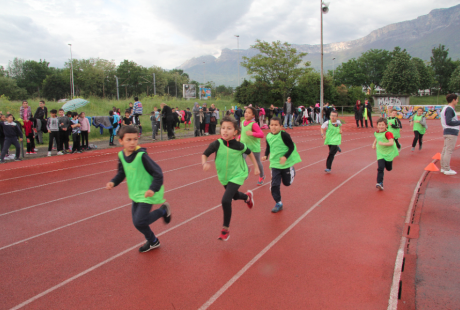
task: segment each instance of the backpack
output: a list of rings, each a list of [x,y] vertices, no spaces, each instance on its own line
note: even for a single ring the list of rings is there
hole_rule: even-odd
[[[259,116],[260,115],[265,115],[265,111],[264,108],[260,108]]]

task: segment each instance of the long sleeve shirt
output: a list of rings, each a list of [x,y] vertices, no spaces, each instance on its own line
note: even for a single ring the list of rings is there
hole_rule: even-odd
[[[22,131],[17,124],[18,123],[12,122],[10,123],[6,121],[4,122],[0,122],[0,126],[2,126],[4,136],[6,137],[4,138],[15,138],[19,137],[22,138],[23,136]]]
[[[264,136],[264,134],[257,123],[254,122],[252,126],[253,137],[254,136],[256,138],[263,138]],[[244,126],[246,126],[252,121],[246,121],[245,119],[244,124]]]
[[[47,114],[48,110],[47,112],[47,107],[42,107],[44,108],[38,107],[34,115],[34,119],[35,118],[41,119],[48,118]]]
[[[227,145],[228,148],[240,151],[244,149],[245,145],[242,143],[234,139],[227,141],[226,141],[222,139]],[[203,155],[207,156],[208,157],[213,153],[217,153],[218,150],[220,146],[219,140],[215,140],[217,141],[212,142],[204,152]],[[248,147],[244,153],[248,155],[252,154],[251,153],[251,151]]]
[[[289,134],[283,131],[282,131],[278,134],[281,134],[281,137],[284,143],[288,148],[288,150],[284,155],[284,157],[289,158],[289,157],[295,149],[294,144]],[[268,157],[270,153],[270,146],[268,142],[268,140],[266,143],[265,156]]]

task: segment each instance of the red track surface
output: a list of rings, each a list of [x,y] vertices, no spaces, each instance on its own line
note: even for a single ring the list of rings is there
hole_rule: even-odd
[[[297,128],[289,132],[296,143],[303,161],[296,166],[297,174],[293,186],[281,190],[285,209],[276,215],[269,212],[274,204],[269,189],[269,176],[264,186],[256,187],[257,176],[251,175],[242,188],[255,190],[255,206],[251,211],[241,202],[235,202],[231,226],[231,239],[227,242],[217,241],[222,222],[221,198],[224,190],[215,176],[215,170],[204,173],[200,164],[200,154],[216,136],[164,142],[147,145],[150,156],[159,163],[165,173],[166,198],[172,205],[173,220],[167,227],[160,220],[151,226],[163,244],[160,248],[144,254],[138,253],[137,248],[144,242],[143,236],[132,226],[129,201],[125,183],[110,192],[102,189],[115,173],[118,149],[96,151],[75,156],[62,156],[32,160],[0,166],[0,259],[1,263],[0,308],[61,309],[197,309],[204,305],[212,309],[383,309],[387,307],[394,266],[406,212],[415,186],[424,168],[442,147],[439,122],[431,121],[422,151],[409,152],[413,135],[408,126],[404,127],[400,141],[404,149],[394,163],[394,171],[385,173],[385,192],[375,190],[377,164],[375,151],[371,149],[373,129],[355,129],[351,122],[344,126],[342,153],[335,158],[331,174],[324,174],[327,149],[319,135],[319,127]],[[268,161],[264,165],[268,176]]]

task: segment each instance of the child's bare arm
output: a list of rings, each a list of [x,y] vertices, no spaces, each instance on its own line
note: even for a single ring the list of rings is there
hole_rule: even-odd
[[[208,171],[210,168],[210,164],[208,163],[207,162],[208,157],[206,155],[202,155],[202,161],[203,171]]]
[[[376,147],[377,140],[375,139],[372,145],[372,148],[375,149]]]
[[[255,158],[253,153],[252,152],[248,155],[251,161],[254,166],[254,174],[256,175],[260,174],[260,169],[259,171],[258,165]]]

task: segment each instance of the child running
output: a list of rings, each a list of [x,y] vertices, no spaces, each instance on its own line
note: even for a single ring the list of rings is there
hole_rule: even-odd
[[[161,168],[146,154],[146,149],[138,146],[138,129],[132,126],[123,126],[118,133],[120,146],[121,145],[125,148],[118,153],[118,174],[106,185],[106,189],[110,190],[121,183],[126,177],[129,197],[132,201],[132,217],[134,226],[144,235],[147,241],[138,251],[142,253],[147,252],[160,246],[159,240],[148,226],[163,216],[165,224],[171,222],[171,214],[170,205],[165,201],[164,197],[163,174]],[[150,212],[153,204],[161,204],[160,208]]]
[[[393,134],[387,130],[387,120],[384,118],[379,118],[377,121],[377,127],[378,131],[374,133],[375,140],[372,146],[373,149],[376,149],[378,165],[378,169],[376,189],[377,188],[382,191],[384,190],[383,184],[384,174],[384,170],[391,171],[394,158],[399,155],[399,153],[395,143]]]
[[[326,163],[326,167],[325,172],[330,173],[331,171],[332,163],[337,152],[341,152],[340,146],[341,142],[342,134],[342,125],[338,117],[338,113],[335,111],[331,111],[330,115],[330,119],[322,124],[321,129],[321,135],[325,141],[324,140],[324,145],[328,145],[329,149],[329,154]]]
[[[249,189],[246,194],[238,191],[240,187],[244,182],[248,175],[248,167],[242,155],[245,154],[249,156],[255,168],[254,175],[259,174],[259,170],[256,164],[255,158],[250,149],[244,144],[235,139],[239,132],[238,123],[234,118],[227,116],[221,120],[221,138],[211,143],[202,156],[202,160],[203,170],[207,172],[210,168],[210,164],[206,162],[211,153],[216,153],[215,162],[218,179],[225,188],[225,192],[222,199],[222,206],[224,215],[223,228],[218,239],[225,241],[229,240],[229,228],[232,212],[232,200],[244,200],[250,209],[254,206],[253,193]]]
[[[245,144],[252,152],[257,162],[258,167],[260,171],[259,180],[256,185],[260,186],[263,184],[265,178],[263,165],[261,161],[261,155],[260,157],[261,147],[261,139],[264,138],[264,134],[257,123],[255,121],[256,110],[252,107],[245,108],[244,119],[241,125],[242,130],[241,137],[241,142]],[[243,158],[246,159],[247,155],[243,153]]]
[[[281,119],[277,117],[273,117],[270,122],[270,133],[268,133],[266,139],[267,143],[264,157],[262,159],[264,162],[269,157],[272,177],[271,186],[271,190],[272,196],[276,203],[271,212],[276,213],[283,210],[283,204],[281,198],[280,188],[281,182],[286,186],[290,186],[294,182],[295,172],[294,165],[302,161],[296,147],[289,134],[282,130],[282,124]]]
[[[397,110],[392,108],[390,116],[391,115],[388,119],[388,131],[392,133],[397,147],[399,152],[401,150],[401,146],[398,140],[400,137],[400,129],[402,129],[402,126],[400,121],[398,117],[397,116]]]
[[[414,137],[414,139],[412,145],[412,152],[414,151],[417,144],[417,140],[419,143],[419,150],[423,149],[422,148],[422,142],[423,136],[426,132],[426,120],[424,115],[423,114],[423,108],[418,108],[417,110],[417,114],[412,116],[410,120],[410,125],[413,125]]]

